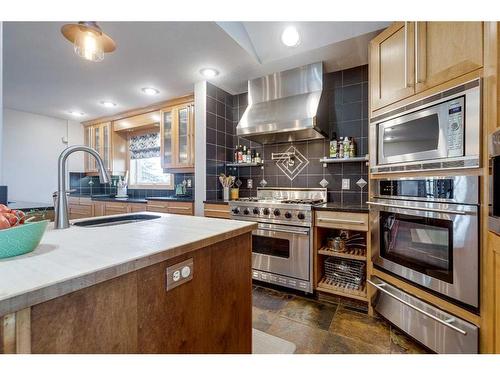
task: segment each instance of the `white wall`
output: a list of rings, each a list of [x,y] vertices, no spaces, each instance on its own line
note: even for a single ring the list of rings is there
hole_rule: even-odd
[[[78,123],[36,114],[4,108],[3,113],[3,155],[2,159],[3,171],[3,181],[8,187],[9,200],[13,201],[18,200],[37,202],[52,202],[52,194],[57,188],[57,162],[59,154],[69,145],[76,144],[83,144],[83,127]],[[70,156],[68,160],[68,170],[75,171],[83,171],[83,155],[79,153]],[[63,143],[63,137],[68,138],[68,144]]]

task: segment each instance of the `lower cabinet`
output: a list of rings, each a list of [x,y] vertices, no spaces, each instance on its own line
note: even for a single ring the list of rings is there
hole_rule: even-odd
[[[194,215],[194,203],[190,202],[180,202],[172,201],[168,202],[160,201],[149,201],[146,203],[133,203],[113,201],[94,201],[90,198],[82,197],[68,197],[68,208],[70,220],[111,215],[148,211],[155,212],[188,215]]]
[[[172,201],[168,202],[162,201],[148,201],[146,206],[148,211],[155,212],[176,214],[189,215],[194,215],[194,204],[191,202],[184,202]]]
[[[221,218],[230,219],[230,209],[228,204],[211,204],[205,203],[204,206],[204,216],[206,217]]]
[[[68,211],[70,220],[77,219],[87,218],[93,216],[93,203],[90,198],[82,197],[68,197]]]
[[[130,204],[123,202],[105,202],[104,211],[105,215],[125,214],[129,212],[128,209],[128,205]]]

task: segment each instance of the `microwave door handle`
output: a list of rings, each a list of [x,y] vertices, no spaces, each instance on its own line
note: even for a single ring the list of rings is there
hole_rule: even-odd
[[[406,209],[420,211],[424,211],[442,213],[449,214],[466,215],[469,213],[465,211],[455,210],[448,210],[438,209],[423,207],[414,207],[401,205],[391,204],[382,203],[376,202],[371,202],[369,201],[365,204],[385,207],[394,208]]]
[[[467,332],[453,325],[448,321],[443,320],[416,306],[415,306],[401,298],[395,295],[383,288],[387,283],[381,283],[377,284],[371,281],[372,280],[367,280],[369,284],[370,284],[382,292],[395,299],[401,303],[411,308],[432,319],[439,323],[444,325],[460,333],[465,336]]]

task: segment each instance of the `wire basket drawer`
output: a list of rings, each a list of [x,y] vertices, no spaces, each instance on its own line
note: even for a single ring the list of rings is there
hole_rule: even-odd
[[[349,259],[345,259],[332,257],[328,257],[324,262],[324,266],[325,276],[330,280],[346,288],[359,289],[364,284],[366,275],[366,265],[364,261]]]

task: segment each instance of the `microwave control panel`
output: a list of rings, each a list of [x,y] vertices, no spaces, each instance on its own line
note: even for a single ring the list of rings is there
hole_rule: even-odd
[[[447,137],[448,149],[448,156],[451,157],[459,156],[463,156],[464,148],[463,149],[464,139],[464,124],[463,119],[464,103],[464,99],[465,98],[461,97],[448,102],[448,133]]]

